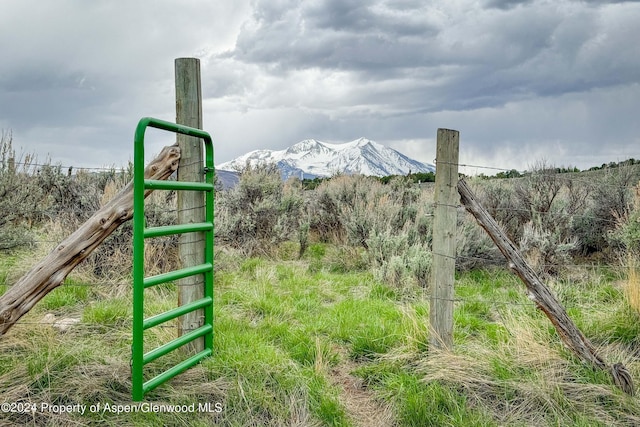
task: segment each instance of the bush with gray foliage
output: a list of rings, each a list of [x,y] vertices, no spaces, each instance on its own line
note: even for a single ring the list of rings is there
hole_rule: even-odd
[[[299,238],[300,227],[304,227],[303,215],[303,197],[301,184],[291,181],[283,183],[279,170],[275,165],[267,165],[255,166],[248,165],[241,171],[238,184],[231,189],[216,193],[216,242],[243,250],[247,255],[272,254],[279,243],[291,239]]]

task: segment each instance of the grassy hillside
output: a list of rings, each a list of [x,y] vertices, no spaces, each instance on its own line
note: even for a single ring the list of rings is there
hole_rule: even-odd
[[[217,254],[215,348],[213,357],[148,394],[148,402],[183,405],[211,403],[214,410],[183,413],[114,413],[130,406],[130,351],[131,291],[127,287],[85,283],[73,278],[49,295],[0,341],[0,386],[3,402],[35,403],[38,410],[24,414],[0,412],[0,425],[156,425],[195,426],[332,425],[338,426],[549,425],[639,425],[640,403],[616,389],[608,375],[588,368],[564,349],[549,321],[531,305],[517,279],[503,270],[477,270],[462,274],[456,282],[455,347],[453,352],[428,351],[428,299],[420,286],[392,287],[375,279],[358,261],[363,251],[313,243],[301,260],[294,260],[295,244],[283,244],[277,258],[247,258],[224,252]],[[553,283],[553,288],[587,336],[592,339],[609,362],[624,362],[637,380],[640,370],[637,354],[640,319],[624,302],[621,275],[613,269],[595,268],[586,275],[583,270]],[[175,288],[168,284],[148,293],[150,311],[169,308],[176,300]],[[59,405],[101,405],[102,412],[58,414],[40,410],[43,403]],[[12,275],[29,253],[0,258],[0,279]],[[46,315],[81,318],[81,322],[62,333],[48,322]],[[173,327],[154,330],[149,339],[150,346],[169,339],[176,333]],[[155,372],[175,364],[182,356],[170,353],[150,369]]]

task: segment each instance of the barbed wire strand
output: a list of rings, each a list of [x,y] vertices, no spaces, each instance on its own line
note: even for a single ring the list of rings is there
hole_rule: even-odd
[[[525,170],[526,171],[519,171],[514,168],[510,169],[490,166],[474,165],[452,162],[441,161],[442,164],[456,165],[460,167],[466,167],[479,169],[496,170],[507,172],[515,171],[522,175],[522,176],[515,178],[524,178],[533,176],[548,176],[556,179],[582,183],[586,185],[591,185],[596,184],[594,181],[570,175],[582,172],[592,172],[591,170],[575,172],[556,172],[554,168],[550,168],[548,175],[545,175],[545,173],[539,174]],[[635,188],[635,184],[633,184],[622,186],[599,181],[596,183],[599,187],[619,188],[628,189]],[[594,170],[593,172],[601,171],[608,172],[619,171],[629,167],[628,165],[624,165],[616,167]],[[508,179],[500,179],[497,181],[504,181]],[[437,159],[433,161],[437,163]]]
[[[112,172],[124,174],[132,170],[133,164],[125,166],[115,167],[110,167],[106,166],[100,167],[78,166],[46,163],[41,163],[18,161],[14,161],[12,164],[16,166],[38,167],[43,168],[45,167],[54,169],[78,171],[99,171]],[[197,164],[204,166],[203,162],[193,161],[194,162],[184,163],[180,166],[186,167],[190,167]]]
[[[421,296],[425,302],[432,301],[443,301],[457,303],[482,303],[489,304],[493,306],[504,306],[527,307],[534,309],[537,307],[535,302],[531,301],[523,302],[481,298],[473,297],[466,297],[458,296],[451,298],[437,297],[430,293],[422,293]],[[79,322],[68,326],[68,329],[75,329],[79,327],[90,330],[107,328],[117,332],[118,331],[124,332],[129,330],[129,324],[132,320],[132,317],[128,316],[121,319],[125,323],[120,327],[113,325],[98,323]],[[70,314],[66,317],[61,316],[55,320],[51,321],[25,321],[19,320],[16,325],[35,325],[55,327],[57,322],[68,318],[72,318],[74,314]],[[174,329],[179,326],[175,322],[172,324],[161,324],[153,327],[156,328]],[[566,302],[562,302],[565,307],[571,308],[571,306],[567,306]]]

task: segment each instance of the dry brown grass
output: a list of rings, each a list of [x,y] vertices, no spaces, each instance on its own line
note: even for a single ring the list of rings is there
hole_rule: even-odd
[[[628,304],[632,308],[638,313],[640,314],[640,274],[638,271],[638,262],[636,257],[629,255],[628,258],[628,276],[624,291],[625,296]]]
[[[509,332],[508,342],[496,347],[476,342],[468,345],[458,352],[453,352],[431,349],[428,357],[418,362],[418,371],[422,373],[424,382],[437,381],[463,392],[472,406],[479,406],[491,412],[500,425],[525,425],[530,426],[553,425],[556,421],[566,425],[584,425],[585,420],[600,420],[603,425],[640,425],[640,405],[637,400],[624,394],[608,381],[608,374],[589,373],[590,368],[581,365],[565,352],[558,342],[549,341],[541,325],[524,316],[507,313],[503,317],[503,323]],[[599,350],[613,361],[630,356],[613,345]],[[595,375],[602,383],[589,382],[589,375]],[[583,415],[583,419],[575,419],[576,411]]]
[[[344,406],[349,417],[357,427],[385,427],[394,425],[394,420],[395,416],[392,407],[387,403],[376,397],[374,392],[367,389],[364,385],[362,379],[354,376],[351,373],[356,367],[355,363],[347,361],[329,370],[329,381],[340,390],[341,400],[342,405]]]

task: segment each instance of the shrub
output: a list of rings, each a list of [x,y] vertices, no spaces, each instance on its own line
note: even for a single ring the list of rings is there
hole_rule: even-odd
[[[340,244],[345,243],[365,250],[365,258],[377,279],[395,286],[402,286],[416,282],[426,287],[428,273],[431,263],[431,255],[428,249],[431,241],[431,206],[428,202],[429,197],[416,184],[404,177],[396,177],[383,184],[375,178],[356,175],[335,177],[320,184],[309,202],[310,230],[322,240]]]
[[[335,236],[345,235],[347,243],[367,249],[367,240],[371,231],[373,217],[372,206],[379,197],[382,185],[374,180],[361,175],[349,176],[344,175],[335,177],[321,184],[316,191],[320,202],[321,211],[319,217],[313,224],[321,224],[321,229],[326,229],[330,223],[342,228]]]
[[[550,167],[542,161],[523,177],[512,181],[514,186],[510,187],[503,181],[499,182],[483,181],[483,200],[489,212],[503,227],[508,237],[518,245],[523,254],[534,266],[538,266],[541,273],[554,274],[558,273],[561,265],[570,262],[572,254],[577,252],[582,243],[580,238],[587,235],[577,235],[575,231],[586,226],[581,221],[589,205],[592,186],[575,180],[570,175],[558,173],[558,168]]]
[[[591,248],[585,249],[601,250],[607,245],[611,245],[615,248],[625,251],[634,251],[640,248],[639,240],[640,232],[637,227],[638,213],[638,202],[634,200],[633,186],[639,181],[634,168],[627,166],[622,166],[614,169],[607,169],[605,177],[599,185],[595,187],[594,192],[593,203],[589,212],[591,229],[589,230],[595,237]]]
[[[517,241],[521,234],[521,221],[522,213],[518,211],[519,207],[513,185],[511,181],[506,182],[502,180],[488,180],[483,182],[480,195],[484,207],[495,220],[502,226],[503,230],[511,240]]]
[[[633,193],[633,206],[627,206],[627,211],[617,218],[616,227],[609,235],[609,240],[613,242],[617,245],[620,257],[626,264],[628,272],[627,282],[625,288],[625,297],[629,306],[637,313],[640,313],[640,277],[638,265],[640,258],[640,183],[635,186]]]
[[[309,232],[313,234],[320,242],[327,243],[331,242],[338,243],[344,242],[345,238],[345,227],[341,219],[341,215],[337,200],[327,190],[327,186],[323,184],[314,194],[308,202],[309,222]]]
[[[299,236],[301,224],[303,203],[302,188],[300,184],[293,181],[284,184],[275,164],[254,166],[247,165],[240,175],[239,182],[233,189],[217,192],[216,213],[216,235],[219,243],[223,243],[235,248],[244,250],[248,255],[259,254],[269,254],[275,246],[279,243]]]
[[[413,281],[424,287],[428,285],[428,278],[432,263],[431,252],[422,244],[418,242],[411,244],[408,232],[393,233],[389,231],[380,234],[376,233],[369,239],[369,249],[367,253],[367,257],[376,279],[397,287],[401,287]]]
[[[523,235],[520,241],[520,250],[525,254],[525,258],[530,266],[540,274],[555,275],[559,273],[562,266],[571,263],[571,258],[570,253],[577,248],[577,238],[565,240],[557,230],[551,230],[542,228],[531,222],[525,225]]]
[[[15,151],[12,146],[12,133],[3,131],[0,135],[0,250],[7,250],[33,243],[33,237],[30,231],[31,226],[39,219],[39,212],[42,199],[42,192],[35,184],[31,177],[35,170],[34,157],[29,155],[17,159]]]
[[[457,224],[456,255],[456,270],[461,271],[466,271],[477,268],[480,268],[504,264],[504,258],[484,229],[481,228],[469,213],[464,215],[459,215]]]

